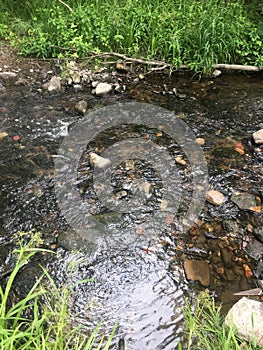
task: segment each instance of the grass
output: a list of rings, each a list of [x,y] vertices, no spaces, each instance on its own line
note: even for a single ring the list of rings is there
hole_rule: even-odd
[[[92,332],[81,326],[73,326],[74,321],[70,313],[70,296],[72,295],[74,286],[70,288],[66,287],[62,289],[58,289],[46,270],[33,286],[28,293],[23,299],[11,304],[10,297],[14,281],[21,268],[36,254],[48,251],[35,246],[39,241],[39,236],[35,235],[27,244],[23,244],[23,239],[19,248],[12,253],[16,258],[16,264],[10,275],[6,284],[5,288],[0,286],[0,350],[65,350],[69,349],[74,350],[105,350],[109,349],[116,326],[113,330],[108,340],[104,340],[99,334],[101,323]]]
[[[197,350],[262,350],[262,347],[257,346],[255,342],[246,342],[240,338],[234,328],[235,327],[227,328],[224,324],[224,316],[221,315],[221,307],[216,305],[213,297],[207,292],[203,292],[198,296],[194,311],[189,303],[187,303],[184,313],[185,319],[185,335],[186,349],[188,350],[192,349]],[[181,344],[178,348],[182,348]]]
[[[263,38],[262,15],[257,10],[259,5],[254,1],[247,8],[242,1],[212,0],[201,1],[193,0],[129,0],[80,0],[76,1],[46,0],[36,0],[26,1],[23,7],[17,6],[15,0],[2,0],[0,7],[0,35],[5,36],[22,54],[41,57],[84,57],[89,55],[93,52],[114,51],[134,57],[143,57],[148,59],[163,60],[177,67],[187,63],[193,70],[210,71],[212,65],[218,63],[231,63],[263,65]]]

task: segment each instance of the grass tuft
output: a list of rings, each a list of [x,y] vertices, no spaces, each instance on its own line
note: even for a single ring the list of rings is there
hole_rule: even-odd
[[[116,324],[108,340],[103,339],[99,334],[101,323],[92,331],[87,330],[84,326],[73,325],[74,321],[70,313],[70,299],[73,289],[65,286],[61,289],[58,288],[46,270],[41,276],[22,300],[11,304],[10,297],[14,281],[21,268],[30,261],[35,254],[50,251],[37,247],[41,242],[38,234],[34,234],[30,240],[25,244],[24,238],[20,242],[20,247],[14,250],[13,254],[16,259],[16,263],[9,277],[5,287],[0,286],[0,349],[5,350],[65,350],[69,349],[74,350],[108,350],[110,346],[116,328]],[[20,237],[24,237],[24,233],[20,233]]]
[[[241,339],[237,334],[236,330],[232,327],[229,328],[224,325],[224,316],[221,315],[221,306],[216,306],[214,298],[207,292],[201,292],[196,301],[196,304],[193,311],[191,305],[187,302],[184,312],[185,320],[185,337],[186,349],[189,350],[193,349],[196,350],[262,350],[262,348],[258,346],[253,342],[247,342]]]

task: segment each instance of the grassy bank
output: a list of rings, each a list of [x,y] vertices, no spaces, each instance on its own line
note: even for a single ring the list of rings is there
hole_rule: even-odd
[[[263,24],[258,1],[246,6],[240,1],[214,0],[199,1],[191,0],[80,0],[76,1],[70,0],[36,0],[26,1],[23,7],[17,5],[15,0],[2,0],[0,11],[0,35],[7,38],[23,55],[30,55],[40,57],[85,57],[94,52],[112,51],[125,54],[132,57],[140,57],[165,61],[177,67],[186,64],[195,70],[209,70],[212,64],[221,63],[250,64],[258,66],[263,66]]]
[[[74,350],[108,350],[115,330],[106,342],[99,337],[100,324],[93,330],[88,330],[84,327],[80,326],[73,326],[74,320],[71,314],[70,306],[70,302],[74,287],[69,288],[65,286],[63,289],[58,289],[48,273],[44,272],[42,277],[38,279],[24,299],[14,302],[11,301],[12,289],[15,278],[19,272],[29,261],[36,254],[40,254],[47,251],[35,247],[39,241],[39,237],[34,236],[27,244],[21,243],[20,247],[13,252],[13,258],[16,259],[16,263],[11,273],[5,286],[0,288],[0,349],[9,350],[65,350],[69,349]]]
[[[221,307],[216,305],[212,296],[210,296],[208,292],[203,292],[198,296],[194,310],[193,311],[189,303],[186,307],[184,312],[185,318],[185,337],[186,349],[189,350],[193,349],[196,350],[262,350],[262,347],[257,346],[255,342],[247,342],[240,338],[234,328],[227,328],[224,324],[224,317],[221,313]]]

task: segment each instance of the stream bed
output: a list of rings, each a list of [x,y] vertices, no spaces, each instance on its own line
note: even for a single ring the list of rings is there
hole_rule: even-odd
[[[233,296],[234,292],[255,287],[255,279],[263,277],[262,171],[263,147],[253,144],[252,133],[263,127],[263,86],[262,73],[245,75],[224,72],[219,78],[200,78],[184,72],[177,72],[170,76],[164,73],[151,73],[141,78],[117,71],[117,76],[121,84],[127,87],[120,93],[112,93],[102,96],[92,95],[90,86],[85,86],[80,92],[68,87],[63,91],[53,94],[40,90],[38,84],[16,84],[13,79],[4,81],[5,88],[0,94],[0,132],[7,134],[0,141],[1,186],[0,203],[0,275],[12,267],[11,251],[14,243],[14,234],[18,231],[41,231],[45,246],[55,251],[56,255],[39,256],[23,269],[16,280],[15,292],[18,296],[24,294],[41,274],[39,263],[45,266],[58,285],[66,283],[70,285],[85,279],[93,281],[78,285],[74,293],[72,312],[76,321],[90,327],[103,320],[102,331],[109,335],[114,324],[118,322],[113,348],[120,337],[125,337],[128,350],[174,350],[182,336],[183,324],[183,309],[186,299],[192,301],[200,290],[208,288],[226,312],[238,298]],[[101,134],[89,143],[80,161],[76,185],[84,202],[88,203],[89,215],[94,215],[103,223],[106,233],[104,242],[90,242],[73,230],[61,213],[55,190],[55,174],[54,165],[63,139],[83,117],[74,107],[82,99],[88,103],[87,114],[113,104],[136,102],[158,106],[176,114],[192,130],[196,137],[205,141],[202,147],[207,164],[209,187],[223,194],[225,201],[220,206],[205,202],[198,220],[187,232],[182,234],[175,219],[166,217],[166,229],[144,236],[141,227],[147,215],[158,203],[162,203],[162,182],[150,164],[140,160],[132,161],[129,157],[116,167],[112,181],[115,193],[119,201],[128,201],[132,185],[138,178],[142,179],[142,192],[148,199],[146,211],[124,216],[124,220],[118,228],[124,234],[117,237],[107,235],[107,227],[111,233],[119,219],[116,214],[103,206],[95,195],[92,180],[93,168],[89,161],[90,152],[101,154],[108,146],[125,139],[138,138],[152,141],[169,151],[169,155],[174,159],[181,181],[183,199],[177,215],[186,210],[192,193],[190,168],[185,154],[170,137],[153,128],[121,126]],[[187,271],[191,260],[197,262],[200,276],[188,277],[196,271]],[[19,74],[29,74],[29,62]]]

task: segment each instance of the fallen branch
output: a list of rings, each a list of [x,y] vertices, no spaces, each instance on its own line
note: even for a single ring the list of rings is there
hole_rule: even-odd
[[[152,66],[155,68],[151,68],[150,71],[162,70],[163,69],[170,68],[174,67],[170,64],[162,61],[157,61],[137,58],[127,57],[126,55],[117,53],[115,52],[106,52],[102,53],[98,53],[100,54],[93,53],[95,54],[87,59],[89,59],[107,57],[115,57],[123,59],[121,60],[147,65]],[[263,70],[263,67],[259,67],[250,65],[225,64],[214,64],[211,68],[218,69],[236,70],[245,71],[253,71],[255,72]],[[190,69],[189,65],[182,65],[178,68],[183,69]]]

